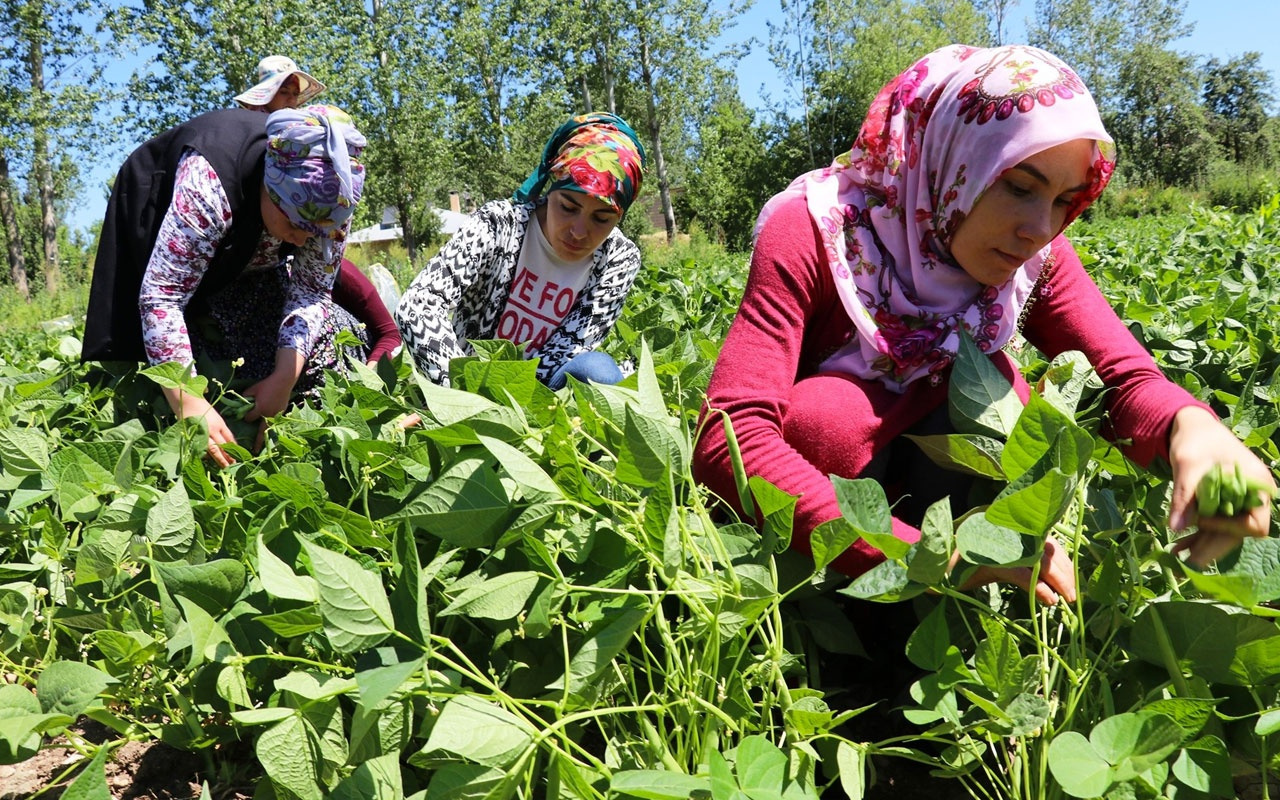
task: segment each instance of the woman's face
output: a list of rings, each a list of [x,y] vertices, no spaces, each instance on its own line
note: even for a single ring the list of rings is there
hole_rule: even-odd
[[[620,215],[614,208],[598,198],[578,192],[566,190],[555,190],[548,193],[547,202],[538,208],[537,215],[543,234],[558,256],[567,261],[577,261],[587,257],[599,247],[620,221]]]
[[[1093,159],[1094,144],[1092,140],[1078,139],[1041,151],[1004,172],[984,193],[956,231],[951,246],[952,257],[968,275],[984,285],[999,286],[1006,282],[1020,266],[1052,240],[1062,230],[1067,213],[1078,193],[1090,189],[1089,174]]]
[[[299,99],[299,80],[297,75],[290,75],[281,85],[273,97],[263,108],[268,112],[272,112],[283,109],[296,107]]]
[[[264,226],[268,233],[284,242],[290,243],[300,247],[315,234],[299,227],[295,226],[282,209],[271,200],[265,185],[261,190],[261,210]]]

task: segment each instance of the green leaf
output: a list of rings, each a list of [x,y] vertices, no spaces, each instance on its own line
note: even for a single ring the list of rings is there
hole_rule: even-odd
[[[622,770],[613,773],[609,785],[610,791],[619,795],[644,800],[687,800],[696,794],[710,792],[710,783],[708,777],[696,777],[676,772],[653,770]]]
[[[1005,488],[984,512],[989,522],[1042,539],[1060,519],[1074,498],[1074,493],[1077,482],[1076,470],[1078,465],[1076,452],[1072,450],[1070,437],[1064,434],[1057,437],[1043,457]]]
[[[196,397],[203,397],[208,385],[208,380],[204,376],[193,373],[190,366],[176,361],[171,361],[143,368],[138,372],[163,388],[170,389],[180,389]]]
[[[464,614],[470,617],[499,620],[513,619],[526,609],[529,599],[537,585],[540,576],[533,572],[510,572],[503,573],[466,588],[438,615],[443,616]]]
[[[299,712],[293,712],[261,733],[255,744],[257,759],[270,779],[276,784],[301,800],[324,800],[324,793],[319,783],[321,756],[317,738]]]
[[[217,559],[202,564],[150,561],[151,566],[171,594],[184,596],[196,603],[211,614],[220,614],[232,606],[246,585],[246,573],[242,562],[229,559]]]
[[[862,800],[867,789],[866,775],[867,749],[865,745],[850,742],[842,739],[838,744],[836,756],[840,785],[849,800]]]
[[[184,485],[180,482],[173,485],[147,513],[146,528],[146,536],[154,545],[182,550],[190,547],[194,540],[195,532],[195,520],[190,501]]]
[[[885,554],[888,559],[901,559],[905,557],[910,547],[909,543],[893,536],[891,511],[883,488],[877,480],[861,479],[850,480],[832,474],[830,478],[843,518],[869,543]]]
[[[55,661],[44,668],[36,682],[36,693],[41,708],[45,713],[66,715],[74,718],[82,714],[107,687],[117,681],[106,673],[86,664],[67,661]]]
[[[389,516],[391,520],[406,519],[455,547],[467,548],[490,547],[495,543],[513,514],[510,501],[498,475],[486,458],[463,458],[450,465],[426,491],[416,497],[401,511]]]
[[[906,647],[906,655],[912,663],[924,670],[935,671],[941,667],[946,652],[951,643],[946,620],[946,605],[945,601],[937,603],[920,623],[908,639]]]
[[[1064,447],[1075,446],[1075,459],[1061,459],[1055,463],[1068,473],[1073,473],[1088,461],[1094,445],[1093,437],[1037,394],[1033,393],[1024,409],[1001,454],[1002,467],[1009,480],[1014,481],[1030,470],[1059,442]]]
[[[944,580],[950,568],[950,559],[954,532],[949,498],[944,498],[928,506],[921,527],[921,539],[912,547],[908,562],[908,577],[910,581],[930,586],[935,585]]]
[[[845,518],[841,517],[820,524],[810,534],[810,544],[815,564],[815,572],[820,572],[847,550],[861,537],[859,533]]]
[[[1141,774],[1159,763],[1176,750],[1181,740],[1181,730],[1174,721],[1160,714],[1145,712],[1135,712],[1109,717],[1098,723],[1090,733],[1089,740],[1099,754],[1118,769],[1113,773],[1114,780],[1128,780]]]
[[[425,800],[494,800],[505,797],[500,791],[509,778],[504,770],[477,764],[450,762],[433,772],[425,796]],[[412,800],[424,800],[418,794]],[[409,759],[412,764],[416,755]]]
[[[7,474],[16,476],[43,473],[50,465],[49,446],[45,435],[40,429],[13,427],[0,429],[0,464]]]
[[[1231,759],[1225,744],[1218,737],[1207,736],[1186,747],[1179,753],[1172,766],[1172,772],[1179,782],[1190,788],[1214,797],[1231,797],[1234,793]]]
[[[1208,604],[1180,602],[1156,602],[1148,605],[1136,618],[1130,637],[1131,655],[1161,667],[1166,666],[1163,639],[1167,637],[1172,654],[1182,667],[1212,682],[1228,677],[1236,645],[1234,630],[1228,613]]]
[[[780,798],[788,778],[788,760],[786,755],[763,736],[759,735],[752,735],[744,738],[738,746],[736,753],[736,769],[738,782],[741,789],[753,798],[767,796],[766,792]]]
[[[313,608],[301,608],[259,616],[256,620],[264,625],[274,633],[284,638],[294,638],[323,629],[323,620],[319,613]]]
[[[402,783],[398,753],[390,753],[364,761],[346,778],[341,781],[327,796],[327,800],[399,800],[403,799]]]
[[[359,562],[304,540],[303,547],[311,562],[313,573],[320,586],[320,609],[329,643],[338,653],[354,653],[376,646],[394,630],[394,623],[388,599],[379,575],[365,569]]]
[[[627,405],[624,416],[624,439],[618,455],[616,478],[621,482],[637,486],[648,487],[667,482],[669,474],[684,475],[687,471],[689,460],[689,443],[686,435],[673,425],[669,417],[648,417]]]
[[[256,547],[258,575],[264,589],[268,595],[276,599],[317,603],[320,598],[319,588],[315,580],[308,576],[298,576],[292,568],[275,555],[268,547],[261,535],[256,540]]]
[[[980,352],[966,332],[960,331],[956,362],[949,381],[949,418],[957,432],[964,434],[970,433],[1005,438],[1012,432],[1022,411],[1022,404],[1010,383],[991,362],[990,358]]]
[[[498,439],[486,436],[478,436],[479,441],[494,457],[512,479],[520,486],[524,497],[532,503],[549,503],[565,500],[563,491],[547,473],[532,459],[520,450]]]
[[[187,667],[192,669],[207,660],[214,661],[221,660],[222,656],[235,653],[229,637],[222,625],[196,603],[180,595],[174,598],[181,609],[186,626],[168,642],[168,649],[171,657],[185,647],[191,647]]]
[[[628,607],[610,614],[608,622],[593,632],[579,647],[570,660],[567,676],[560,676],[546,687],[553,690],[565,688],[566,677],[568,681],[567,688],[570,693],[577,694],[608,666],[612,659],[622,651],[646,616],[646,610],[642,608]]]
[[[112,800],[112,795],[106,781],[105,768],[106,759],[109,748],[101,744],[96,749],[93,759],[84,768],[72,783],[60,796],[64,800]]]
[[[398,690],[414,675],[424,662],[424,658],[420,657],[412,660],[388,665],[358,672],[355,677],[359,692],[359,705],[367,711],[371,711],[381,704],[384,700]]]
[[[512,766],[533,744],[533,731],[529,724],[502,707],[472,695],[457,695],[445,703],[422,750],[424,754],[443,752],[489,767],[501,769]]]
[[[1073,797],[1082,798],[1093,798],[1102,796],[1112,785],[1111,766],[1082,734],[1072,731],[1058,734],[1049,745],[1048,760],[1050,771],[1065,793]]]
[[[906,567],[897,561],[883,561],[858,577],[848,586],[840,590],[840,594],[871,600],[886,602],[897,602],[922,593],[926,587],[909,584]]]
[[[981,477],[1004,480],[1006,477],[1000,463],[1000,454],[1003,447],[1002,443],[990,437],[972,434],[942,434],[925,436],[905,433],[906,438],[916,443],[930,460],[946,469]]]
[[[754,475],[747,479],[751,497],[758,507],[763,518],[762,534],[772,543],[772,551],[778,553],[786,551],[790,544],[794,528],[794,513],[797,501],[796,497],[778,488],[763,478]]]
[[[978,565],[1015,565],[1032,563],[1040,554],[1034,540],[988,519],[985,512],[979,512],[966,518],[956,531],[956,546],[965,562]]]

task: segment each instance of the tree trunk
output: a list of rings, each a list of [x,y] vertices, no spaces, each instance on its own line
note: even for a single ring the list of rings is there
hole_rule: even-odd
[[[583,104],[582,108],[583,112],[591,112],[593,107],[590,90],[585,71],[579,73],[579,81]]]
[[[616,114],[615,83],[609,55],[608,42],[597,35],[593,41],[594,49],[597,62],[600,66],[606,97],[606,111]]]
[[[54,205],[55,190],[48,148],[48,127],[44,118],[47,108],[43,100],[45,93],[42,48],[38,37],[32,37],[29,48],[29,62],[32,94],[38,109],[34,130],[33,167],[36,174],[41,212],[41,228],[44,248],[44,261],[42,268],[46,292],[51,296],[57,293],[59,278],[57,232],[57,221]]]
[[[654,81],[647,33],[641,29],[638,34],[640,49],[640,61],[642,80],[645,91],[651,151],[654,157],[654,165],[657,175],[666,233],[667,242],[671,243],[675,240],[676,228],[670,190],[661,140],[661,125],[658,117],[655,98],[656,92]]]
[[[7,156],[0,152],[0,224],[3,224],[6,236],[11,278],[16,289],[25,302],[30,302],[30,294],[20,232],[14,207]]]

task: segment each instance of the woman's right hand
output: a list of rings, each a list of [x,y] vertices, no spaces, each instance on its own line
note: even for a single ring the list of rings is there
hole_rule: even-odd
[[[236,460],[219,445],[228,443],[233,444],[237,443],[234,435],[219,412],[204,398],[176,390],[166,390],[165,394],[172,410],[179,419],[194,418],[204,418],[208,431],[208,440],[207,453],[220,468],[228,467]]]

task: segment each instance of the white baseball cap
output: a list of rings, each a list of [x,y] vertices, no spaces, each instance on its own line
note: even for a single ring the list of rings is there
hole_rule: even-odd
[[[299,68],[292,59],[284,56],[273,55],[263,58],[258,65],[258,82],[234,98],[236,102],[244,106],[264,106],[273,99],[281,86],[290,75],[298,76],[299,90],[298,105],[303,106],[325,89],[324,85]]]

